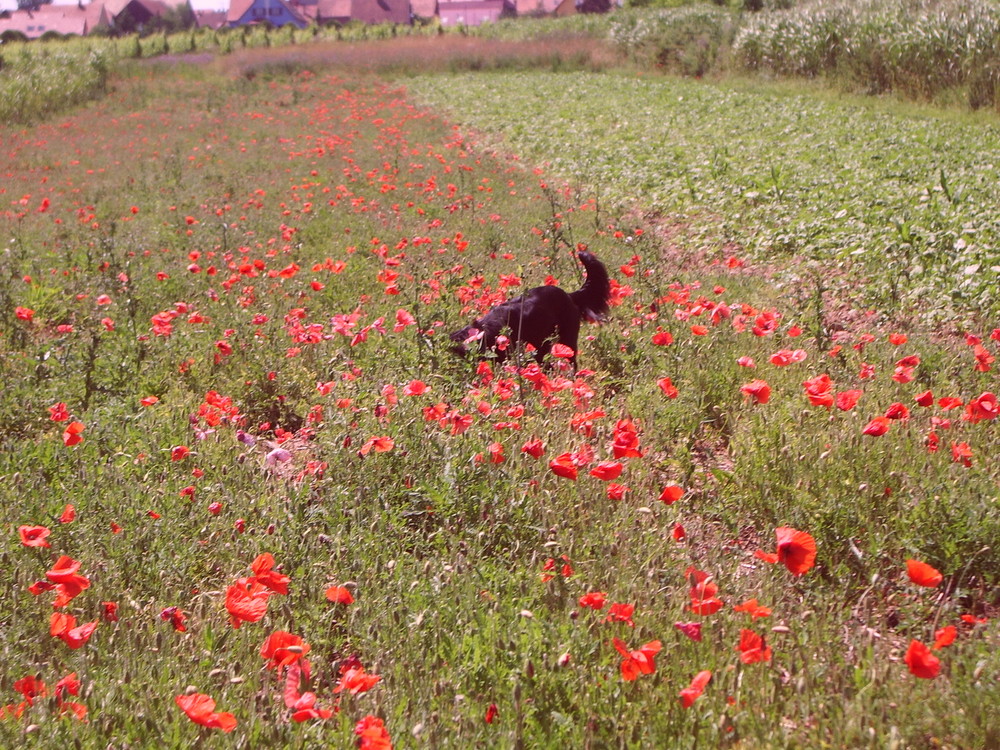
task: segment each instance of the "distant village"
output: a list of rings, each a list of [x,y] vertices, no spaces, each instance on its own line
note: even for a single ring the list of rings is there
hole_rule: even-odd
[[[299,28],[315,25],[342,25],[350,23],[381,24],[410,24],[437,20],[442,26],[473,26],[513,16],[563,16],[578,13],[607,12],[613,0],[91,0],[0,0],[0,41],[100,34],[150,33],[195,28],[219,29],[264,24],[275,26],[293,24]]]

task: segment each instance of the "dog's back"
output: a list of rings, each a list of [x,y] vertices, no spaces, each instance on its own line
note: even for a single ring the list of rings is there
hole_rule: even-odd
[[[610,295],[610,283],[605,266],[589,252],[581,251],[578,256],[585,267],[587,274],[584,284],[576,292],[569,293],[556,286],[543,286],[532,288],[519,297],[500,304],[468,326],[451,334],[450,339],[459,344],[451,349],[464,357],[471,338],[478,337],[481,352],[496,351],[498,361],[504,361],[506,353],[497,349],[498,338],[504,331],[508,331],[511,344],[531,344],[536,350],[536,358],[539,362],[551,349],[553,338],[576,352],[580,325],[583,320],[601,321],[607,312]],[[575,364],[575,354],[571,361]]]

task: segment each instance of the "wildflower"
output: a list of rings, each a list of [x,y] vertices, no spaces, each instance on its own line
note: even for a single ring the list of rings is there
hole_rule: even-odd
[[[550,460],[549,465],[551,471],[558,476],[572,480],[576,480],[578,474],[578,470],[572,453],[566,452]]]
[[[734,605],[733,610],[737,612],[744,612],[748,614],[752,620],[770,616],[772,612],[771,608],[766,607],[759,605],[757,599],[751,599],[739,605]]]
[[[935,640],[932,646],[932,650],[938,650],[952,644],[957,636],[957,628],[953,625],[948,625],[935,632]]]
[[[624,681],[633,681],[641,674],[652,674],[655,670],[655,655],[663,648],[660,641],[652,641],[645,644],[636,650],[629,650],[624,642],[616,637],[612,641],[613,647],[624,657],[619,668]]]
[[[599,611],[605,606],[607,593],[599,590],[582,595],[578,600],[578,605],[583,608],[590,608]]]
[[[68,424],[63,433],[63,437],[64,445],[70,447],[78,444],[83,441],[81,434],[85,428],[84,423],[77,421],[73,421]]]
[[[943,580],[943,575],[937,570],[927,563],[913,559],[906,560],[907,574],[910,581],[915,584],[920,586],[932,588],[939,586]]]
[[[336,604],[347,605],[352,604],[355,600],[349,589],[342,586],[332,586],[326,589],[325,595],[327,600]]]
[[[269,635],[262,645],[260,652],[261,656],[268,660],[267,667],[278,669],[294,663],[307,654],[311,648],[309,644],[303,641],[300,637],[284,631],[275,631]]]
[[[750,664],[770,661],[772,653],[770,647],[767,646],[763,637],[756,632],[746,629],[741,629],[740,640],[736,648],[740,653],[740,658],[743,663]]]
[[[634,605],[626,603],[612,603],[604,622],[622,622],[626,624],[630,627],[634,627],[634,623],[632,617],[635,608]]]
[[[43,547],[47,548],[52,546],[47,539],[51,532],[47,527],[41,526],[31,526],[23,525],[18,528],[21,542],[24,546],[31,547]]]
[[[672,399],[676,399],[679,395],[679,391],[674,385],[669,377],[663,377],[657,380],[657,385],[666,397]]]
[[[802,575],[814,566],[816,555],[816,544],[812,536],[805,532],[788,527],[780,527],[775,530],[777,541],[777,553],[768,553],[758,550],[754,553],[757,558],[769,563],[782,562],[792,574],[797,576]]]
[[[865,435],[877,437],[885,435],[889,431],[890,420],[884,416],[876,416],[862,429],[862,434]]]
[[[683,708],[690,708],[696,699],[701,696],[705,687],[711,680],[712,676],[712,672],[708,670],[703,670],[696,674],[687,688],[681,690],[679,695]]]
[[[602,461],[589,471],[590,475],[602,481],[609,481],[617,478],[622,472],[624,467],[619,461]]]
[[[665,486],[664,488],[659,496],[660,501],[667,505],[671,505],[682,497],[684,493],[683,487],[673,484]]]
[[[697,622],[675,622],[675,628],[692,640],[699,642],[702,640],[701,623]]]
[[[998,403],[997,397],[991,392],[985,392],[969,401],[963,419],[972,423],[977,423],[981,421],[995,419],[1000,413],[1000,403]]]
[[[838,393],[835,397],[834,402],[838,410],[849,411],[853,409],[864,392],[858,389],[852,389]]]
[[[740,387],[741,392],[758,404],[764,404],[768,403],[771,393],[770,387],[767,382],[761,379],[756,379]]]
[[[356,659],[351,659],[342,668],[339,680],[333,691],[334,693],[349,692],[354,696],[368,691],[381,680],[380,676],[367,673]]]
[[[354,731],[359,738],[359,750],[392,750],[391,739],[382,719],[369,714],[355,724]]]
[[[193,693],[189,695],[179,695],[175,697],[175,702],[194,723],[210,728],[218,728],[227,733],[232,731],[237,726],[237,721],[233,714],[227,712],[223,713],[215,712],[216,702],[206,694]]]
[[[939,674],[941,665],[939,659],[933,655],[926,645],[916,640],[912,640],[903,659],[913,675],[923,679],[933,679]]]

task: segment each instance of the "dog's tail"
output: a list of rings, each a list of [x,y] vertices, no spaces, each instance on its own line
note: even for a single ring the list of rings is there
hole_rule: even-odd
[[[606,315],[611,292],[609,278],[605,265],[592,254],[586,251],[582,251],[577,255],[587,271],[585,282],[579,290],[570,293],[570,297],[580,311],[582,320],[593,321],[599,321]]]

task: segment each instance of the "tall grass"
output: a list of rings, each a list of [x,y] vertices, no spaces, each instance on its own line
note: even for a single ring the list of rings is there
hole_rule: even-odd
[[[941,2],[937,0],[864,0],[860,2],[833,2],[827,1],[806,3],[791,10],[760,13],[745,20],[733,44],[735,63],[747,69],[796,76],[827,76],[872,93],[895,91],[911,97],[927,99],[956,88],[966,88],[968,104],[974,108],[996,105],[1000,73],[1000,6],[984,0],[965,2]]]
[[[51,111],[62,109],[95,98],[104,92],[108,79],[110,60],[101,50],[76,50],[58,45],[22,45],[3,47],[3,69],[0,73],[0,122],[26,122]]]

